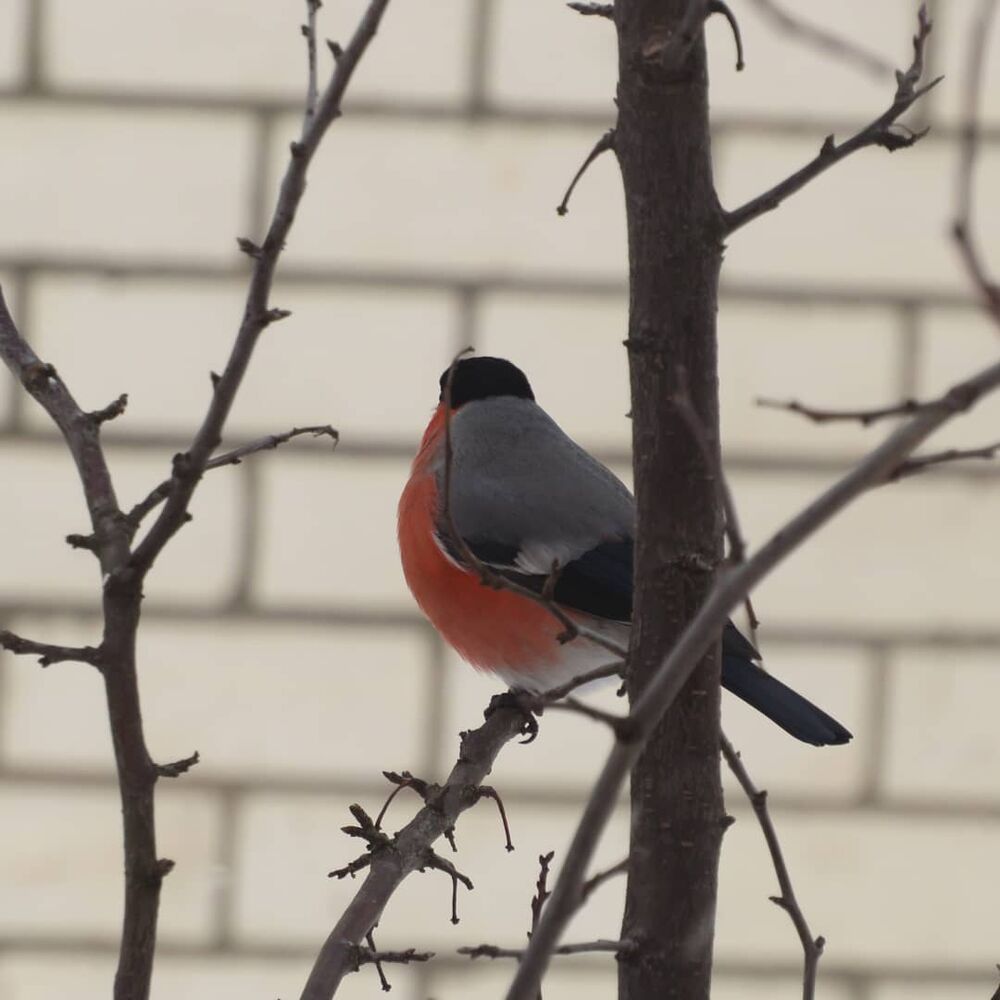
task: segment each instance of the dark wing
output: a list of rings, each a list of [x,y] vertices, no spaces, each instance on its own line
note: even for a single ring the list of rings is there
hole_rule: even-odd
[[[632,610],[633,543],[631,539],[601,543],[560,569],[553,593],[554,602],[567,609],[618,622],[630,622]],[[518,566],[519,551],[517,547],[490,540],[466,539],[466,543],[473,555],[512,581],[541,593],[548,579],[546,575],[525,573]],[[441,542],[452,557],[461,563],[461,556],[449,540],[441,537]]]

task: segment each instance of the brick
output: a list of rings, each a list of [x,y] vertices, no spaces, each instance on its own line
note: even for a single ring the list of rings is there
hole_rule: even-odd
[[[373,607],[410,610],[414,608],[400,568],[396,536],[396,505],[409,470],[405,461],[362,459],[333,454],[327,461],[318,462],[280,453],[261,467],[264,518],[261,534],[259,598],[274,605]]]
[[[49,953],[5,951],[0,958],[0,993],[9,1000],[39,1000],[44,997],[72,995],[77,1000],[104,1000],[114,979],[116,958],[111,952],[84,954],[55,952]]]
[[[159,761],[177,759],[199,749],[202,761],[190,781],[205,777],[350,776],[378,778],[380,768],[416,768],[423,756],[420,723],[425,717],[427,647],[406,634],[343,629],[212,624],[170,624],[148,621],[142,625],[139,650],[145,727],[150,750]],[[93,770],[112,766],[101,679],[86,668],[42,671],[26,661],[11,670],[6,682],[0,735],[6,760],[11,764]],[[359,751],[357,720],[375,726],[387,712],[394,722],[379,739],[375,757]],[[19,619],[11,626],[31,635],[49,635],[50,623]],[[93,641],[95,636],[82,629],[67,641]],[[386,690],[394,694],[387,705]]]
[[[614,28],[610,23],[582,17],[558,4],[537,5],[528,0],[504,0],[492,5],[492,44],[487,72],[488,92],[491,103],[510,108],[557,107],[561,110],[582,110],[607,113],[608,127],[614,123],[614,99],[617,77],[617,54]]]
[[[1000,680],[996,672],[996,652],[903,649],[893,656],[887,726],[886,793],[893,797],[925,801],[960,800],[995,803],[1000,797],[995,778],[1000,762],[1000,749],[997,745],[995,717],[990,710],[993,694],[1000,694]]]
[[[21,155],[6,158],[0,167],[0,209],[6,221],[0,243],[0,252],[11,254],[46,254],[126,259],[142,256],[171,260],[225,261],[232,258],[234,237],[244,228],[248,195],[251,128],[236,115],[174,112],[163,110],[134,111],[64,107],[57,104],[9,102],[0,106],[8,141]]]
[[[873,1000],[936,1000],[945,995],[951,1000],[981,1000],[985,996],[989,996],[991,990],[995,990],[997,984],[995,975],[984,974],[979,984],[967,984],[943,979],[937,982],[915,983],[908,981],[901,983],[892,983],[876,986],[872,994]]]
[[[24,59],[24,38],[27,22],[28,0],[0,0],[0,86],[11,87],[20,81],[25,70]]]
[[[485,296],[478,317],[478,346],[481,353],[508,356],[527,372],[539,402],[572,437],[589,447],[631,448],[631,426],[625,415],[630,407],[627,355],[622,343],[627,334],[627,305],[624,297],[535,296],[524,294],[509,293]],[[586,390],[582,391],[581,373],[586,373]]]
[[[459,821],[456,834],[460,852],[455,861],[477,886],[471,893],[460,887],[458,902],[460,922],[456,927],[449,922],[450,886],[446,877],[436,871],[409,877],[398,890],[380,922],[378,943],[383,947],[425,947],[442,951],[484,941],[522,942],[537,872],[539,854],[550,850],[563,851],[575,823],[576,809],[518,808],[511,816],[516,851],[506,855],[496,810],[487,801],[466,814]],[[237,864],[240,889],[235,908],[235,927],[241,943],[314,943],[322,939],[359,886],[359,880],[326,880],[325,873],[358,855],[360,843],[346,839],[336,831],[349,820],[346,799],[336,797],[266,796],[254,796],[243,810]],[[578,941],[617,933],[624,882],[618,881],[603,888],[574,920],[568,934]],[[620,814],[603,840],[595,865],[610,866],[624,855],[625,829]],[[398,830],[411,818],[419,803],[401,795],[393,804],[384,825],[388,831]],[[371,814],[380,807],[381,798],[362,803]]]
[[[308,960],[237,958],[184,958],[161,954],[157,958],[152,987],[152,1000],[167,1000],[172,997],[183,997],[187,1000],[238,1000],[252,994],[264,996],[290,996],[304,984],[309,968]],[[42,997],[73,996],[75,1000],[105,1000],[114,975],[115,957],[109,954],[6,952],[0,959],[0,987],[6,1000],[37,1000]],[[375,971],[370,967],[365,967],[364,971],[345,980],[337,994],[350,1000],[371,1000]],[[406,996],[412,973],[400,966],[388,969],[394,989]]]
[[[550,966],[544,980],[546,1000],[551,996],[552,1000],[605,1000],[617,996],[617,970],[613,958],[595,955],[582,959],[556,958]],[[466,968],[439,972],[432,979],[435,1000],[457,1000],[470,995],[483,998],[503,996],[513,976],[514,967],[512,962],[485,964],[483,959]],[[713,977],[712,996],[718,1000],[800,1000],[802,993],[801,979],[796,978],[747,978],[728,976],[717,972]],[[853,1000],[853,993],[829,983],[829,976],[823,980],[823,996],[829,1000]]]
[[[779,452],[856,454],[870,447],[869,437],[855,424],[816,425],[794,415],[756,405],[760,397],[784,400],[795,398],[820,407],[847,408],[876,406],[899,397],[899,320],[890,310],[853,308],[849,311],[806,306],[738,303],[723,299],[719,319],[720,403],[724,447],[730,452],[746,449],[774,454]]]
[[[304,96],[306,77],[305,44],[298,28],[304,19],[304,5],[275,4],[265,0],[224,0],[207,8],[196,0],[151,6],[147,17],[136,19],[127,0],[102,0],[92,5],[90,17],[81,17],[79,5],[69,0],[52,0],[45,21],[46,68],[49,81],[61,87],[116,90],[185,96],[195,93],[251,100],[266,98],[297,99]],[[461,0],[441,0],[425,11],[408,4],[390,7],[350,89],[350,96],[408,101],[421,100],[458,101],[465,85],[470,7]],[[321,82],[330,73],[331,63],[323,38],[335,38],[346,44],[366,4],[353,0],[323,9],[319,18]]]
[[[734,50],[730,29],[721,17],[711,18],[706,31],[710,58],[711,104],[715,116],[757,115],[765,119],[786,118],[813,120],[857,121],[859,127],[884,111],[891,102],[895,84],[890,71],[880,77],[862,70],[838,56],[827,56],[812,44],[793,37],[775,27],[760,8],[752,6],[739,14],[746,55],[746,68],[741,74],[734,71]],[[795,6],[794,16],[807,23],[821,27],[882,57],[891,66],[907,67],[913,54],[909,44],[916,22],[913,5],[905,0],[889,0],[874,8],[862,0],[853,0],[832,6],[817,0],[808,0]]]
[[[854,735],[854,740],[846,746],[817,749],[797,741],[731,694],[723,693],[723,725],[731,741],[743,754],[747,768],[758,786],[766,788],[776,798],[801,796],[813,800],[845,800],[859,793],[864,779],[867,759],[875,735],[869,702],[870,668],[863,651],[857,648],[778,643],[769,639],[766,624],[758,636],[767,669],[843,723]],[[739,805],[745,798],[726,767],[722,767],[728,805]]]
[[[923,631],[956,628],[991,628],[996,621],[993,595],[1000,579],[994,534],[996,487],[950,481],[926,475],[876,490],[860,498],[778,567],[759,587],[753,596],[760,616],[767,622],[845,626],[855,632],[912,626]],[[743,474],[731,478],[745,534],[753,546],[762,544],[778,528],[832,483],[832,479],[790,474],[780,478]],[[966,580],[976,580],[975,588],[961,585]]]
[[[288,247],[289,260],[356,268],[380,266],[432,273],[445,269],[458,277],[485,273],[539,276],[570,273],[581,281],[596,277],[625,278],[625,232],[618,171],[610,157],[595,164],[577,193],[573,210],[563,219],[554,211],[572,174],[595,140],[592,130],[548,125],[478,124],[472,128],[456,122],[362,120],[346,116],[320,151],[310,177],[309,210],[300,215]],[[295,122],[289,119],[276,132],[271,173],[281,177],[288,157],[287,142],[295,133]],[[330,239],[331,225],[336,227],[336,239]]]
[[[455,309],[445,294],[378,289],[324,288],[287,284],[276,290],[274,301],[293,310],[293,315],[264,334],[257,348],[227,427],[227,438],[260,436],[300,426],[333,423],[346,441],[353,443],[357,435],[406,436],[415,442],[436,398],[437,378],[453,353]],[[209,371],[223,369],[243,312],[247,279],[197,283],[159,280],[63,276],[39,279],[32,293],[38,347],[61,369],[77,396],[95,407],[127,390],[130,398],[127,416],[107,432],[153,430],[192,436],[210,401]],[[340,363],[331,357],[331,332],[349,331],[353,348]],[[81,328],[88,330],[93,345],[86,355],[78,349]]]
[[[969,377],[996,360],[997,327],[977,310],[963,310],[929,309],[922,315],[918,378],[918,390],[920,397],[943,393],[952,385]],[[1000,394],[995,392],[978,404],[968,413],[957,416],[923,447],[926,452],[951,447],[969,448],[1000,441]]]
[[[298,994],[305,982],[312,963],[311,958],[288,960],[268,960],[241,956],[205,959],[158,958],[151,1000],[169,1000],[180,996],[188,1000],[244,1000],[247,996],[276,997],[291,997]],[[375,969],[366,965],[359,973],[348,976],[336,993],[348,1000],[371,1000],[378,990]],[[413,975],[411,969],[400,966],[389,966],[386,971],[395,993],[407,998]]]
[[[982,887],[996,872],[996,821],[931,819],[921,821],[855,814],[793,815],[774,809],[774,819],[797,894],[815,931],[828,939],[827,962],[835,955],[848,956],[851,963],[906,971],[916,967],[982,964],[982,955],[991,953],[994,926],[990,917],[992,902]],[[775,893],[776,881],[758,825],[741,811],[736,824],[727,832],[722,857],[716,953],[720,961],[799,962],[800,949],[789,919],[766,898]],[[940,864],[942,845],[947,845],[950,864]]]
[[[836,288],[966,291],[968,283],[946,230],[952,209],[955,161],[953,151],[946,142],[925,142],[892,158],[881,150],[865,150],[840,163],[791,198],[777,210],[762,217],[731,237],[727,247],[725,275],[729,280],[812,284]],[[741,134],[716,143],[718,186],[723,203],[732,208],[766,190],[815,156],[823,137],[818,129],[815,139],[795,139]],[[984,220],[997,217],[1000,207],[1000,187],[982,184],[976,216]],[[996,174],[998,153],[985,150],[979,168],[984,178]],[[983,232],[983,248],[988,260],[997,258],[996,234]]]
[[[63,540],[69,532],[88,532],[89,524],[82,493],[71,458],[61,444],[43,449],[11,444],[4,446],[2,461],[4,488],[0,493],[0,544],[5,556],[0,562],[0,600],[88,598],[99,604],[99,579],[96,562],[86,553],[72,551]]]
[[[966,68],[969,60],[970,48],[978,20],[979,7],[973,3],[949,4],[934,12],[934,63],[940,73],[954,67]],[[984,124],[1000,124],[1000,72],[995,55],[1000,45],[1000,23],[994,18],[989,36],[985,41],[986,58],[984,62],[979,111],[980,119]],[[964,72],[961,83],[940,85],[933,94],[935,116],[956,125],[965,119]],[[988,175],[982,174],[984,181]]]
[[[87,552],[71,549],[63,539],[69,533],[90,533],[90,522],[73,462],[60,440],[39,448],[16,444],[4,447],[3,465],[7,487],[0,498],[0,523],[5,525],[1,538],[6,556],[0,563],[0,597],[13,601],[49,599],[99,602],[97,564]],[[151,606],[162,602],[219,600],[229,590],[234,576],[238,525],[236,479],[223,473],[209,476],[201,483],[191,508],[195,518],[168,545],[149,578],[147,597]],[[120,504],[127,509],[169,474],[168,455],[158,459],[121,452],[111,446],[107,455]]]
[[[0,801],[4,810],[4,850],[0,859],[0,880],[6,905],[0,913],[0,933],[56,940],[62,934],[115,941],[120,930],[121,856],[120,810],[117,793],[50,785],[38,786],[3,784],[0,788]],[[213,902],[219,875],[216,868],[218,825],[211,799],[196,793],[166,787],[157,794],[157,828],[159,849],[178,864],[165,884],[159,925],[162,942],[189,943],[204,939],[210,929]]]

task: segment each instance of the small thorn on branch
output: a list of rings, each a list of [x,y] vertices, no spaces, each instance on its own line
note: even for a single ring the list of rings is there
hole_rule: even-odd
[[[85,415],[87,419],[97,426],[121,416],[125,412],[128,402],[128,394],[121,394],[117,399],[107,406],[99,410],[90,412]]]
[[[452,882],[451,913],[450,922],[457,925],[460,921],[457,912],[457,888],[460,881],[470,892],[474,887],[472,881],[465,875],[457,870],[452,863],[429,848],[424,856],[422,865],[418,866],[417,870],[422,872],[428,869],[438,870],[449,876]]]
[[[262,253],[261,247],[249,238],[243,237],[238,237],[237,240],[238,247],[241,252],[254,259],[260,258]]]
[[[608,4],[593,2],[582,2],[582,0],[575,0],[566,4],[569,8],[584,16],[594,16],[612,20],[614,16],[614,9],[613,4]]]
[[[98,548],[98,542],[94,535],[70,534],[64,537],[66,542],[71,548],[96,552]]]
[[[275,322],[283,320],[291,316],[292,312],[290,310],[279,308],[269,308],[263,315],[262,319],[265,326],[268,326]]]
[[[398,773],[390,771],[383,771],[383,776],[389,781],[396,786],[389,795],[374,821],[375,829],[381,829],[381,825],[389,806],[399,792],[406,788],[411,788],[419,795],[426,804],[429,796],[437,787],[412,775],[408,770]]]
[[[560,204],[556,208],[557,214],[561,217],[568,213],[570,199],[578,183],[588,168],[601,154],[614,148],[615,134],[615,128],[610,128],[600,137],[574,176],[569,185]]]
[[[741,33],[737,19],[728,5],[722,0],[709,0],[707,7],[709,16],[713,14],[722,14],[728,22],[733,33],[736,50],[736,71],[741,71],[745,68],[744,53]]]
[[[510,829],[504,805],[499,793],[491,786],[482,785],[477,790],[477,794],[480,799],[485,798],[490,798],[496,803],[500,816],[506,840],[505,849],[508,853],[513,852],[515,848],[512,842]]]
[[[326,43],[335,61],[339,61],[343,55],[343,48],[338,42],[328,39]]]
[[[185,773],[200,762],[200,756],[197,750],[192,755],[186,758],[165,764],[158,764],[154,766],[158,777],[176,778]]]

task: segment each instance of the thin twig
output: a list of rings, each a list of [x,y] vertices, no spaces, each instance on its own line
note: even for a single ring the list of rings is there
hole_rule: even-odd
[[[637,950],[636,944],[630,941],[598,939],[598,940],[560,945],[551,954],[561,956],[588,953],[612,953],[618,956],[630,955]],[[471,947],[464,947],[457,949],[458,953],[473,959],[483,957],[493,959],[508,958],[520,960],[526,954],[526,949],[510,949],[487,944]]]
[[[367,932],[377,921],[399,884],[411,873],[423,866],[427,851],[441,835],[447,837],[462,813],[490,795],[483,792],[483,782],[503,746],[521,734],[523,710],[510,703],[488,714],[485,723],[477,729],[463,733],[458,758],[444,784],[426,797],[424,806],[410,822],[376,854],[368,853],[329,875],[336,878],[353,877],[365,868],[371,870],[332,930],[320,951],[301,1000],[330,1000],[344,975],[351,970],[352,948],[358,946]],[[610,676],[616,672],[612,667],[586,674],[550,692],[561,698],[576,688],[597,678],[593,675]],[[404,776],[391,773],[393,784],[405,780]],[[594,876],[601,880],[617,872]]]
[[[971,219],[974,196],[976,162],[978,157],[980,125],[979,113],[987,46],[991,25],[997,9],[997,0],[980,0],[978,13],[973,22],[966,61],[967,71],[964,89],[964,115],[956,189],[956,204],[953,233],[964,266],[986,309],[996,323],[1000,325],[1000,287],[990,277],[975,238]]]
[[[921,6],[918,17],[918,30],[913,40],[914,56],[910,67],[904,72],[896,71],[897,87],[893,101],[888,110],[839,146],[832,135],[827,136],[815,158],[803,167],[767,191],[734,210],[724,213],[724,232],[729,235],[761,215],[777,208],[787,197],[803,188],[808,182],[856,151],[871,146],[880,146],[891,151],[911,146],[927,132],[893,132],[891,126],[921,97],[941,81],[939,77],[922,87],[916,87],[923,73],[926,41],[931,29],[925,6]]]
[[[919,412],[926,407],[935,405],[935,401],[926,403],[910,398],[895,404],[865,409],[824,409],[807,405],[797,400],[784,401],[767,398],[757,398],[756,403],[759,407],[782,410],[800,415],[815,423],[856,422],[863,426],[868,426],[882,419],[913,415]]]
[[[296,437],[307,434],[317,437],[326,436],[332,438],[335,449],[339,440],[339,432],[329,425],[294,428],[288,432],[270,435],[254,440],[213,458],[205,466],[206,471],[217,469],[229,465],[240,464],[244,458],[261,451],[274,449]],[[144,518],[170,495],[176,481],[173,477],[163,481],[129,511],[127,517],[134,529],[138,528]]]
[[[737,20],[732,10],[723,0],[708,0],[708,14],[722,14],[728,22],[733,35],[736,52],[736,70],[740,73],[745,67],[744,52],[741,31]]]
[[[818,965],[825,943],[823,936],[814,938],[796,896],[777,835],[767,807],[767,792],[756,787],[745,767],[739,754],[724,734],[720,733],[722,754],[750,802],[762,830],[779,884],[780,895],[768,897],[789,915],[797,933],[803,950],[803,981],[802,1000],[814,1000]]]
[[[733,608],[786,557],[865,492],[878,485],[934,431],[1000,385],[1000,361],[956,385],[889,435],[883,443],[791,520],[743,564],[719,575],[708,597],[635,702],[625,725],[619,727],[615,744],[590,795],[543,916],[508,991],[506,1000],[531,1000],[567,922],[577,907],[586,868],[618,799],[619,790],[657,724],[677,696],[706,650],[715,642]]]
[[[989,460],[996,458],[1000,453],[1000,441],[990,445],[978,448],[960,449],[953,448],[912,458],[904,462],[889,475],[888,482],[894,482],[921,473],[929,468],[948,463],[972,459]]]
[[[322,0],[306,0],[307,10],[307,24],[302,26],[302,32],[306,40],[308,70],[304,120],[303,127],[303,138],[315,115],[318,99],[318,89],[316,43],[316,23],[318,10],[322,5]]]
[[[852,64],[873,77],[880,79],[891,78],[895,67],[886,59],[851,40],[841,37],[826,29],[805,20],[796,13],[790,13],[773,0],[749,0],[753,5],[780,30],[790,36],[845,62]]]
[[[687,386],[686,373],[680,373],[680,387],[671,398],[671,402],[685,421],[695,440],[706,464],[712,471],[724,517],[724,528],[729,544],[729,562],[738,565],[745,561],[747,548],[734,497],[722,464],[721,457],[717,449],[712,446],[702,421],[696,411]],[[760,623],[749,593],[743,601],[747,616],[753,644],[757,645],[757,633]]]
[[[596,889],[606,882],[619,875],[627,873],[629,866],[629,858],[624,858],[616,864],[607,869],[599,872],[585,881],[581,887],[580,897],[582,905]]]
[[[208,411],[188,450],[174,463],[173,476],[175,483],[158,517],[129,560],[131,572],[143,578],[164,546],[185,522],[189,502],[214,450],[218,447],[224,426],[260,335],[273,319],[269,301],[275,271],[304,192],[308,168],[328,128],[341,115],[341,101],[356,68],[376,32],[389,0],[370,0],[350,41],[337,61],[331,78],[320,98],[313,116],[299,141],[292,143],[290,157],[270,225],[257,257],[253,259],[253,270],[242,320],[229,358],[215,388]]]
[[[536,891],[530,902],[531,920],[530,929],[527,935],[529,939],[537,927],[544,905],[550,894],[547,887],[550,866],[554,856],[554,851],[550,851],[545,854],[539,855],[539,873],[536,882]]]
[[[91,647],[73,647],[44,643],[24,638],[6,630],[0,630],[0,648],[18,655],[36,655],[40,657],[39,664],[43,667],[62,662],[81,662],[97,667],[101,666],[101,652],[99,648]]]
[[[597,141],[576,173],[570,183],[561,202],[556,209],[558,215],[563,217],[567,214],[569,207],[568,203],[577,184],[591,164],[603,153],[614,148],[615,128],[606,131]]]

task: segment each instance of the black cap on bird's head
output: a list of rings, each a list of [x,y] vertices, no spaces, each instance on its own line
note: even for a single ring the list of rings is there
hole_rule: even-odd
[[[460,360],[455,366],[450,399],[452,410],[468,402],[495,397],[510,396],[534,401],[534,396],[527,378],[521,370],[507,360],[493,357],[474,357]],[[440,400],[444,402],[450,367],[442,373],[439,383],[441,388]]]

